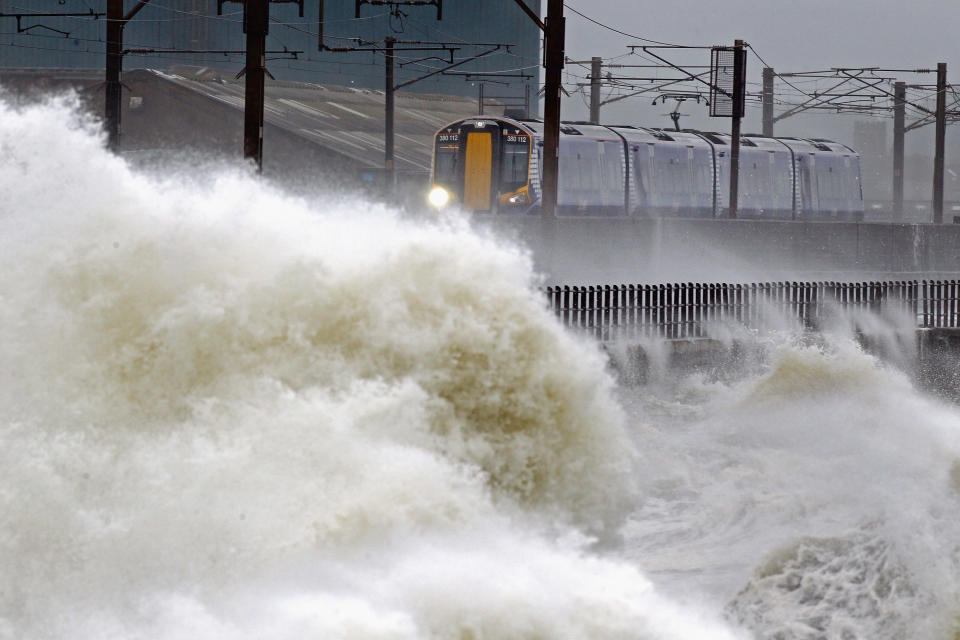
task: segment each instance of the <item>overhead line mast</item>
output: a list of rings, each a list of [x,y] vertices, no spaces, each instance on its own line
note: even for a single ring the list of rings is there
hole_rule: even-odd
[[[541,21],[539,17],[523,0],[514,0],[524,12],[544,33],[544,62],[545,70],[544,93],[544,121],[542,167],[542,205],[541,212],[544,217],[554,217],[557,200],[559,141],[561,110],[560,99],[562,69],[564,64],[565,20],[563,16],[564,0],[547,0],[547,13],[546,22]]]
[[[123,42],[123,30],[125,26],[150,0],[140,0],[128,13],[124,14],[124,0],[107,0],[107,31],[105,77],[105,108],[104,115],[107,132],[107,138],[108,148],[113,151],[119,150],[122,95],[122,88],[120,78],[122,70]]]
[[[243,30],[246,35],[246,63],[243,71],[245,78],[244,117],[244,158],[253,162],[258,172],[262,171],[263,159],[263,135],[264,121],[266,61],[266,37],[269,32],[269,6],[271,2],[298,4],[300,18],[304,16],[304,7],[303,0],[217,0],[218,14],[222,13],[223,4],[227,2],[239,2],[244,5],[243,22]]]
[[[400,89],[492,54],[504,48],[508,50],[513,45],[502,43],[437,42],[410,40],[400,40],[392,36],[386,36],[382,42],[372,42],[353,38],[357,45],[352,47],[330,47],[324,43],[322,27],[324,3],[320,1],[320,22],[321,28],[318,35],[318,50],[343,53],[360,52],[371,52],[384,54],[385,60],[385,76],[384,93],[385,97],[384,120],[384,169],[388,190],[392,192],[396,183],[395,160],[395,93]],[[443,51],[450,53],[450,62],[444,67],[435,69],[419,77],[403,82],[397,83],[395,65],[398,52],[420,52]],[[438,19],[442,19],[442,0],[356,0],[356,14],[358,18],[362,4],[388,6],[396,10],[401,6],[436,6]],[[484,46],[490,48],[463,60],[455,61],[454,54],[465,46]]]

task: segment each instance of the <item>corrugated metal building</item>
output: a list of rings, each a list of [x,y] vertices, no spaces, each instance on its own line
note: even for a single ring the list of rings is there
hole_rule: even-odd
[[[535,102],[539,62],[539,30],[512,0],[444,0],[442,21],[438,21],[435,6],[361,6],[361,19],[355,17],[355,0],[325,0],[324,35],[327,46],[353,46],[352,38],[378,42],[391,35],[399,40],[440,41],[458,43],[457,61],[484,50],[464,43],[478,42],[511,44],[510,48],[458,67],[456,71],[528,73],[532,78],[485,79],[484,94],[494,97],[513,96],[506,104],[521,102],[526,93]],[[217,0],[152,0],[125,28],[124,49],[161,49],[165,52],[125,55],[124,68],[165,68],[175,65],[196,65],[236,73],[243,68],[243,55],[215,53],[184,54],[169,50],[206,49],[241,51],[245,48],[242,4],[225,1],[222,15],[217,15]],[[338,53],[318,50],[319,0],[304,0],[304,18],[299,18],[296,4],[273,3],[267,47],[272,51],[304,51],[294,60],[280,54],[269,56],[268,69],[278,79],[382,89],[384,82],[384,56],[369,52]],[[0,17],[0,67],[103,68],[106,30],[105,20],[87,17],[24,17],[18,22],[12,17]],[[105,12],[105,0],[33,0],[0,4],[0,11],[6,14]],[[460,75],[438,75],[408,87],[407,91],[468,96],[479,96],[479,78]],[[444,65],[445,52],[398,53],[397,82],[416,78]],[[539,0],[525,0],[539,14]],[[127,11],[134,6],[133,0],[126,0]]]

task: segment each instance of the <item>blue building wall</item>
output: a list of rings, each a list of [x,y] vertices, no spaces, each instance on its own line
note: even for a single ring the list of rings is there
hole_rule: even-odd
[[[535,100],[539,65],[540,31],[512,0],[444,0],[443,21],[437,21],[435,7],[401,6],[402,16],[391,16],[387,7],[362,5],[360,19],[355,19],[355,0],[325,0],[324,41],[329,46],[356,46],[350,37],[379,42],[389,35],[401,40],[508,43],[510,49],[458,67],[457,71],[502,71],[531,74],[532,79],[503,78],[504,85],[487,80],[484,94],[524,96],[524,83],[529,84],[531,100]],[[297,60],[282,59],[283,55],[269,56],[268,69],[278,80],[291,80],[382,89],[384,81],[383,55],[366,52],[342,53],[318,51],[319,0],[306,0],[304,18],[299,18],[296,4],[278,3],[271,4],[271,25],[267,43],[268,50],[301,50]],[[230,2],[223,5],[223,15],[217,15],[217,0],[153,0],[125,27],[124,48],[244,50],[243,5]],[[20,34],[14,18],[0,16],[0,67],[103,68],[104,62],[106,20],[87,17],[22,18]],[[125,55],[124,68],[167,68],[178,65],[209,66],[234,74],[243,67],[243,54],[189,54],[168,52]],[[105,0],[33,0],[14,7],[7,2],[0,6],[4,13],[105,11]],[[419,82],[405,90],[471,96],[478,95],[477,79],[441,75]],[[413,79],[443,65],[439,59],[423,59],[442,52],[402,52],[398,53],[397,82]],[[483,49],[464,45],[456,54],[457,60],[479,53]],[[539,0],[525,0],[539,14]],[[127,11],[134,5],[133,0],[126,0]]]

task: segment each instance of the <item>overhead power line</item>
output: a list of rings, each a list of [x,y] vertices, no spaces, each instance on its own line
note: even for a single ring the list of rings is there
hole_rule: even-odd
[[[603,23],[588,16],[573,7],[568,3],[564,3],[564,7],[571,11],[582,18],[600,27],[630,38],[654,44],[678,48],[699,48],[697,47],[690,47],[687,45],[683,45],[655,40],[622,31]]]

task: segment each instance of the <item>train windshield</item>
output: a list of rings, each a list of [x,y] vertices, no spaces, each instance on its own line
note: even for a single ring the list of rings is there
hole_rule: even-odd
[[[435,184],[449,188],[454,188],[457,184],[458,164],[459,160],[458,145],[458,133],[441,133],[436,139],[434,178]]]
[[[501,165],[500,186],[501,192],[516,191],[527,184],[528,172],[530,157],[530,137],[525,134],[505,134],[503,138],[503,156]]]

